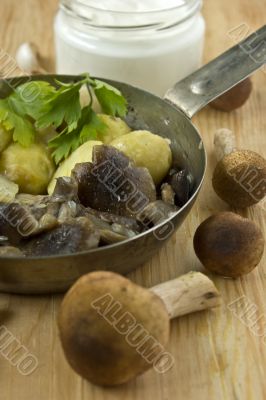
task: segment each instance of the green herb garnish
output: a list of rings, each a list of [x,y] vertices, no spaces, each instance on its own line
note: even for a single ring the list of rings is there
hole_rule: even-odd
[[[104,133],[106,126],[98,117],[92,108],[92,98],[91,91],[93,91],[99,102],[104,112],[112,116],[124,117],[127,110],[127,103],[120,91],[106,83],[92,78],[87,74],[82,76],[80,81],[72,83],[65,83],[55,80],[56,87],[47,82],[41,81],[32,81],[21,85],[14,90],[10,96],[4,99],[0,99],[0,121],[6,130],[13,130],[13,140],[26,147],[33,143],[37,133],[37,129],[43,129],[52,126],[56,128],[58,132],[57,136],[49,141],[48,146],[54,149],[53,156],[57,164],[62,160],[68,157],[75,149],[88,140],[96,140],[99,133]],[[81,108],[80,99],[80,89],[84,84],[87,85],[91,100],[88,106]]]

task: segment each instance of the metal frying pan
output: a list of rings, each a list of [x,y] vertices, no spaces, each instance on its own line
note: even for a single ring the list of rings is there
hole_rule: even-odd
[[[194,114],[214,99],[241,81],[263,65],[266,60],[266,25],[251,36],[180,82],[167,92],[164,100],[144,91],[123,83],[112,81],[107,81],[122,91],[129,103],[128,123],[136,129],[147,128],[166,138],[170,139],[174,158],[178,160],[179,164],[187,167],[193,177],[193,189],[191,198],[179,211],[156,227],[135,237],[119,243],[84,252],[62,256],[15,258],[1,257],[0,262],[0,290],[4,292],[25,293],[48,293],[64,291],[81,275],[90,271],[100,269],[108,269],[125,274],[139,266],[152,257],[181,224],[193,206],[203,181],[206,165],[206,154],[200,135],[190,119]],[[28,81],[29,77],[0,80],[0,97],[4,97],[10,93],[10,86]],[[34,80],[43,80],[53,82],[54,75],[48,76],[43,75],[30,77]],[[61,80],[67,82],[80,79],[76,76],[56,76]]]

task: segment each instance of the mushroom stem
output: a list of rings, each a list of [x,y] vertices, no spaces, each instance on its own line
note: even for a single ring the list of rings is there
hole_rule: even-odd
[[[199,272],[190,272],[178,278],[158,285],[150,289],[153,293],[157,294],[163,301],[171,319],[187,314],[218,306],[221,302],[220,294],[212,281],[205,275]]]
[[[231,130],[224,128],[217,130],[214,137],[214,148],[216,155],[218,161],[222,160],[224,156],[231,153],[235,150],[236,150],[236,139],[234,134]]]

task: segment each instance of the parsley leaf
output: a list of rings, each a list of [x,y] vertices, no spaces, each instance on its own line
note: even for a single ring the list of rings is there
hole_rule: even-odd
[[[96,96],[104,112],[111,115],[111,116],[115,116],[124,117],[127,111],[127,102],[125,98],[124,98],[119,90],[104,82],[95,79],[94,90]]]
[[[106,130],[107,126],[100,120],[95,112],[90,108],[86,117],[89,122],[84,124],[82,128],[80,133],[80,137],[81,143],[83,143],[89,140],[96,140],[99,132],[103,132]]]
[[[81,117],[76,128],[69,133],[67,128],[60,134],[51,140],[50,140],[48,144],[50,148],[55,148],[55,150],[52,154],[54,158],[56,163],[58,163],[69,156],[70,153],[72,152],[82,144],[89,140],[95,140],[97,137],[97,133],[100,129],[102,133],[105,130],[106,126],[97,116],[97,114],[89,107],[91,106],[87,106],[82,109],[81,113]]]
[[[97,139],[99,133],[105,133],[106,126],[92,109],[92,91],[93,89],[104,112],[113,116],[118,116],[122,117],[126,114],[127,108],[127,103],[121,92],[105,82],[91,78],[88,74],[82,74],[80,80],[76,82],[66,83],[55,80],[57,87],[45,81],[31,81],[21,85],[16,88],[11,95],[5,99],[0,99],[0,121],[7,130],[13,130],[13,140],[18,142],[24,146],[29,146],[34,140],[36,133],[36,129],[44,129],[52,126],[57,129],[58,135],[49,142],[48,146],[54,149],[53,155],[56,163],[68,157],[70,153],[86,141],[90,140]],[[80,89],[86,83],[91,101],[87,107],[81,108],[80,99]]]
[[[17,113],[13,106],[9,98],[0,100],[0,121],[6,130],[13,130],[13,140],[26,147],[33,143],[35,134],[35,130],[32,123],[24,116]]]
[[[40,116],[47,103],[56,92],[56,88],[49,83],[44,81],[30,81],[30,82],[23,84],[16,88],[14,93],[9,96],[11,103],[12,101],[13,106],[17,113],[24,115],[28,115],[37,121]]]
[[[60,134],[51,140],[50,140],[48,144],[49,146],[50,147],[55,149],[51,156],[53,156],[56,163],[57,164],[59,164],[62,160],[66,158],[75,150],[80,146],[80,141],[79,132],[78,130],[74,130],[66,135],[64,131]]]
[[[29,115],[36,120],[36,128],[43,129],[53,125],[57,128],[64,122],[68,125],[69,131],[75,129],[81,114],[81,108],[79,100],[79,92],[82,82],[66,84],[56,81],[59,86],[58,90],[48,82],[40,81],[33,81],[20,86],[16,89],[15,93],[10,96],[17,112]]]
[[[53,125],[57,128],[65,121],[68,126],[69,133],[76,128],[79,120],[81,116],[81,109],[79,91],[82,85],[83,84],[79,82],[74,84],[63,85],[53,94],[49,100],[40,111],[38,117],[36,124],[36,127],[41,129],[46,128]]]

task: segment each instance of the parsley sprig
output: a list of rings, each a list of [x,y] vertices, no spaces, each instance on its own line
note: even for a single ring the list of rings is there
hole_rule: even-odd
[[[106,126],[98,117],[92,108],[92,98],[91,91],[93,91],[99,102],[104,112],[112,116],[124,117],[127,110],[127,102],[119,90],[102,81],[92,78],[86,73],[79,81],[71,83],[66,83],[55,80],[56,86],[44,81],[33,81],[23,84],[18,87],[5,99],[0,99],[0,121],[6,130],[13,131],[13,140],[26,147],[35,141],[39,129],[44,129],[52,126],[56,128],[58,135],[49,141],[48,146],[53,149],[53,156],[57,164],[61,161],[66,158],[77,148],[86,141],[96,139],[99,133],[104,133]],[[80,102],[80,90],[83,85],[86,85],[91,99],[90,104],[82,108]]]

